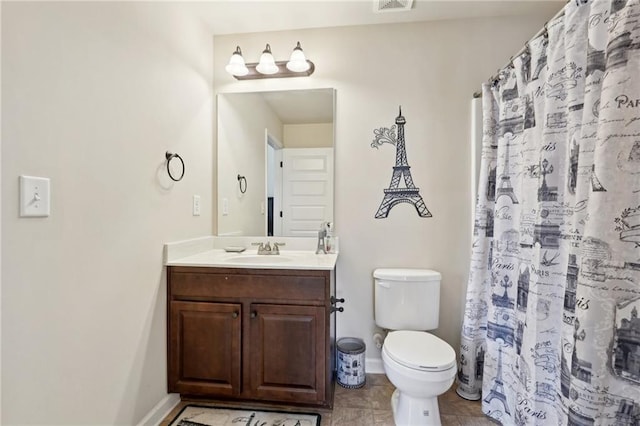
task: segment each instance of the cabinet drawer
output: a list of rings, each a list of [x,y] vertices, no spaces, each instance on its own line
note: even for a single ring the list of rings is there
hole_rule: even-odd
[[[282,270],[277,270],[278,276],[270,272],[272,271],[255,270],[251,273],[199,272],[193,272],[176,270],[170,267],[169,272],[169,292],[171,300],[206,300],[214,298],[222,298],[283,299],[295,301],[325,301],[328,297],[328,288],[329,276],[322,273],[312,274],[290,273],[284,274]]]

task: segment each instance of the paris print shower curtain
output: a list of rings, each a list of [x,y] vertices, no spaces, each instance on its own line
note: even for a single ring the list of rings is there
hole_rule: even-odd
[[[459,364],[458,394],[471,399],[482,399],[483,412],[505,425],[640,425],[640,0],[571,0],[565,7],[563,15],[549,23],[544,34],[528,43],[527,51],[501,72],[499,82],[483,86],[483,139],[481,175]]]

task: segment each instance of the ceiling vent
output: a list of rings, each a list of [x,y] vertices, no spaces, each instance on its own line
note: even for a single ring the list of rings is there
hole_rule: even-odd
[[[412,8],[413,0],[374,0],[374,12],[386,12],[403,11],[407,11]]]

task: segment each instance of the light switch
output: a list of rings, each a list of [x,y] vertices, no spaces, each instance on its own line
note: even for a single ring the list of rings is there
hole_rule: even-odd
[[[223,198],[222,201],[222,214],[226,216],[227,215],[229,214],[229,203],[227,198]]]
[[[19,176],[20,194],[20,217],[48,217],[50,214],[50,178],[26,176]]]

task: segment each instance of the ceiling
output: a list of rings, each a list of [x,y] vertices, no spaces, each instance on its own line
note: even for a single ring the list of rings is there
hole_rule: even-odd
[[[498,16],[548,15],[549,19],[564,6],[567,0],[497,0],[493,1],[477,0],[414,0],[412,8],[407,11],[374,12],[374,5],[378,0],[214,0],[188,3],[194,12],[209,28],[213,35],[235,34],[255,32],[276,31],[343,26],[474,18]]]
[[[283,125],[296,124],[333,123],[334,119],[334,89],[304,89],[302,90],[289,90],[256,92],[226,93],[220,95],[230,99],[235,98],[240,99],[248,96],[252,97],[256,95],[261,96],[263,100],[276,115]],[[246,114],[252,114],[248,111],[245,111]],[[242,104],[247,105],[247,100]]]

